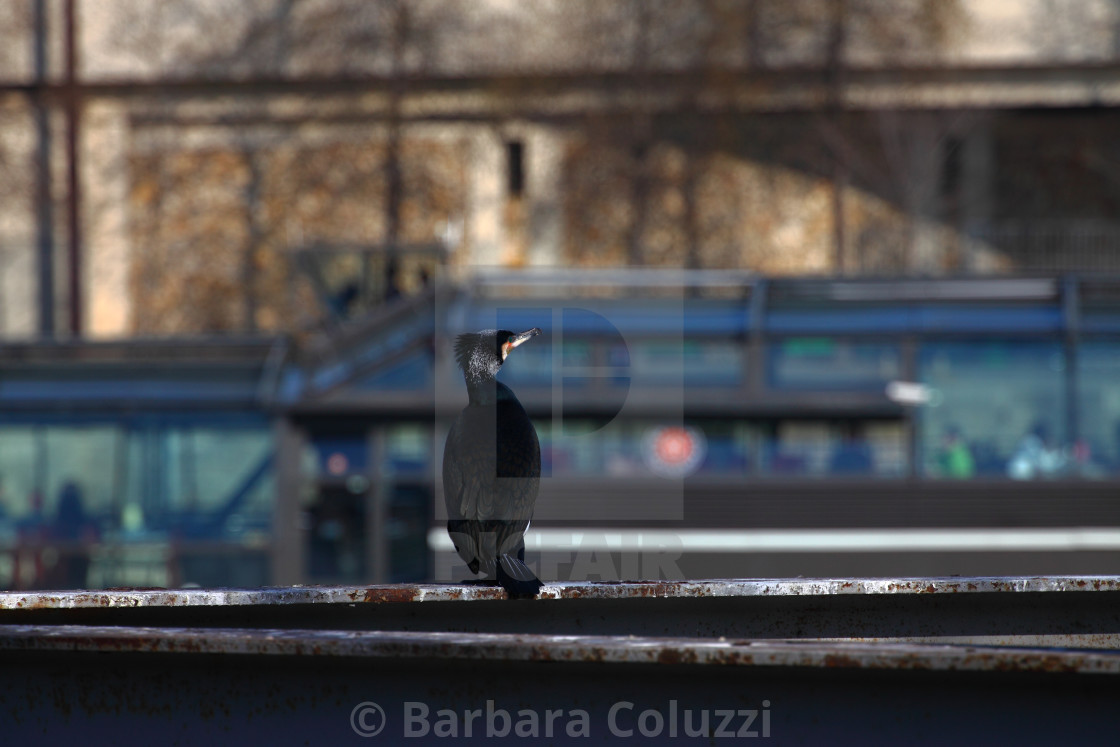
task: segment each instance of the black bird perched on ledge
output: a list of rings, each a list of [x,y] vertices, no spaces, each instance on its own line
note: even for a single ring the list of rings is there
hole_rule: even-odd
[[[495,378],[509,353],[542,331],[537,327],[517,334],[506,330],[488,330],[460,335],[455,342],[455,356],[466,380],[469,402],[454,421],[447,438],[443,462],[444,497],[448,513],[448,531],[456,550],[474,574],[482,572],[487,579],[496,579],[511,597],[536,596],[543,584],[524,563],[524,534],[530,522],[538,492],[541,467],[539,442],[534,426],[513,391]]]

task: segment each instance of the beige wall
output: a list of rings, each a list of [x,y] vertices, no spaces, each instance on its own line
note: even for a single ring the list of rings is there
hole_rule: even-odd
[[[751,71],[832,64],[827,0],[780,0],[718,5],[697,0],[655,6],[633,0],[416,0],[400,5],[356,0],[147,2],[78,0],[81,76],[88,81],[321,76],[481,76],[473,87],[423,94],[405,84],[398,99],[387,90],[339,90],[329,95],[152,92],[143,98],[96,94],[86,101],[81,142],[86,328],[93,337],[302,327],[320,316],[313,293],[291,264],[291,248],[318,241],[375,245],[386,239],[387,112],[402,116],[402,241],[427,242],[453,237],[451,267],[622,264],[634,252],[636,204],[646,217],[637,231],[638,260],[651,264],[741,267],[768,273],[836,272],[837,218],[843,219],[845,269],[914,272],[1008,267],[999,247],[964,239],[959,229],[985,223],[999,208],[993,195],[999,150],[974,123],[934,122],[924,142],[896,119],[869,120],[863,136],[827,126],[830,115],[797,90],[750,88]],[[848,0],[842,63],[849,66],[1093,63],[1115,59],[1120,46],[1120,4],[1111,0],[908,0]],[[0,335],[31,335],[37,327],[31,156],[37,143],[23,96],[0,97],[0,198]],[[990,102],[992,92],[1009,92],[1007,103],[1120,101],[1120,79],[1042,77],[1020,87],[853,83],[845,99],[889,110]],[[0,7],[0,63],[12,81],[30,80],[30,2],[25,0]],[[969,145],[968,214],[944,203],[934,190],[944,164],[920,165],[946,135]],[[487,76],[574,73],[631,72],[633,86],[620,90],[513,90]],[[739,142],[758,114],[806,105],[803,126],[769,148]],[[705,115],[665,114],[715,100],[741,103],[746,113],[718,133],[698,127]],[[525,144],[526,192],[515,200],[506,193],[505,143],[513,138]],[[697,94],[658,90],[641,77],[667,71],[693,71],[705,85]],[[49,75],[56,81],[62,70],[60,2],[49,2]],[[56,223],[65,226],[62,124],[54,111]],[[836,199],[834,160],[848,150],[848,182]],[[641,139],[642,195],[635,198],[633,150]],[[66,269],[60,256],[56,272],[61,290]],[[55,233],[60,255],[67,239],[61,228]]]

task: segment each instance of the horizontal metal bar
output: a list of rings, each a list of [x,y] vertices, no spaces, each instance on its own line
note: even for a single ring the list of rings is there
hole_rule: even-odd
[[[865,637],[859,638],[816,638],[815,641],[854,641],[871,644],[878,643],[903,643],[1023,648],[1096,649],[1120,651],[1120,633],[1108,633],[1104,634],[1024,634],[1002,635],[946,636]]]
[[[761,579],[643,582],[574,582],[545,584],[537,601],[566,600],[590,600],[716,598],[812,596],[816,597],[880,595],[1051,592],[1120,592],[1120,576],[1042,576],[1038,577],[989,577],[822,579]],[[242,589],[151,589],[0,592],[0,610],[102,608],[235,606],[428,602],[461,602],[505,599],[505,592],[499,587],[470,584],[391,584],[387,585]]]
[[[549,267],[511,270],[496,268],[481,268],[474,271],[473,280],[479,286],[587,286],[654,287],[682,287],[719,286],[748,287],[758,282],[759,277],[756,273],[740,270],[701,270],[646,268],[609,268],[590,273],[578,269]]]
[[[659,548],[693,552],[761,553],[766,552],[929,552],[952,551],[1057,551],[1120,550],[1120,528],[1027,528],[1005,529],[990,528],[878,529],[775,529],[755,530],[683,529],[679,530],[566,528],[534,528],[525,536],[527,550],[624,551],[651,551]],[[447,531],[434,527],[428,534],[428,547],[435,552],[448,552],[454,549]]]
[[[857,639],[965,641],[1044,640],[1049,645],[1080,649],[1091,638],[1095,648],[1111,648],[1120,635],[1120,594],[1120,577],[1048,577],[931,578],[769,579],[717,581],[552,583],[543,587],[539,600],[509,601],[501,588],[477,583],[212,590],[201,589],[10,592],[0,593],[0,624],[115,626],[166,628],[329,630],[673,637],[748,639]]]
[[[488,662],[591,662],[605,664],[665,664],[695,666],[796,667],[1041,672],[1120,674],[1120,652],[931,644],[910,642],[729,640],[619,636],[594,636],[388,631],[264,630],[63,626],[0,626],[0,651],[130,652],[283,656],[322,656],[363,658],[484,660]]]

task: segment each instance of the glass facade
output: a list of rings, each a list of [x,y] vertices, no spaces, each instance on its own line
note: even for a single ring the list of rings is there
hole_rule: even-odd
[[[8,587],[263,584],[268,581],[267,544],[274,506],[273,443],[270,423],[259,416],[208,419],[200,416],[122,418],[87,416],[78,422],[0,423],[0,506],[5,544],[13,553],[26,546],[28,557],[12,558],[0,568],[0,583]],[[61,563],[44,562],[44,552],[48,559],[67,553],[82,553],[84,573],[51,574]]]

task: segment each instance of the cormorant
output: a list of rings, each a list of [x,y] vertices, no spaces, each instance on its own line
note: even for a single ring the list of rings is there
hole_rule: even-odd
[[[487,579],[496,579],[512,598],[536,596],[543,584],[524,563],[524,534],[530,522],[538,492],[541,464],[539,442],[534,426],[512,390],[494,378],[511,351],[542,331],[538,327],[519,333],[503,330],[487,330],[457,336],[454,351],[467,385],[469,402],[455,420],[447,437],[443,462],[443,487],[448,516],[448,532],[458,553],[473,573],[482,572]]]

